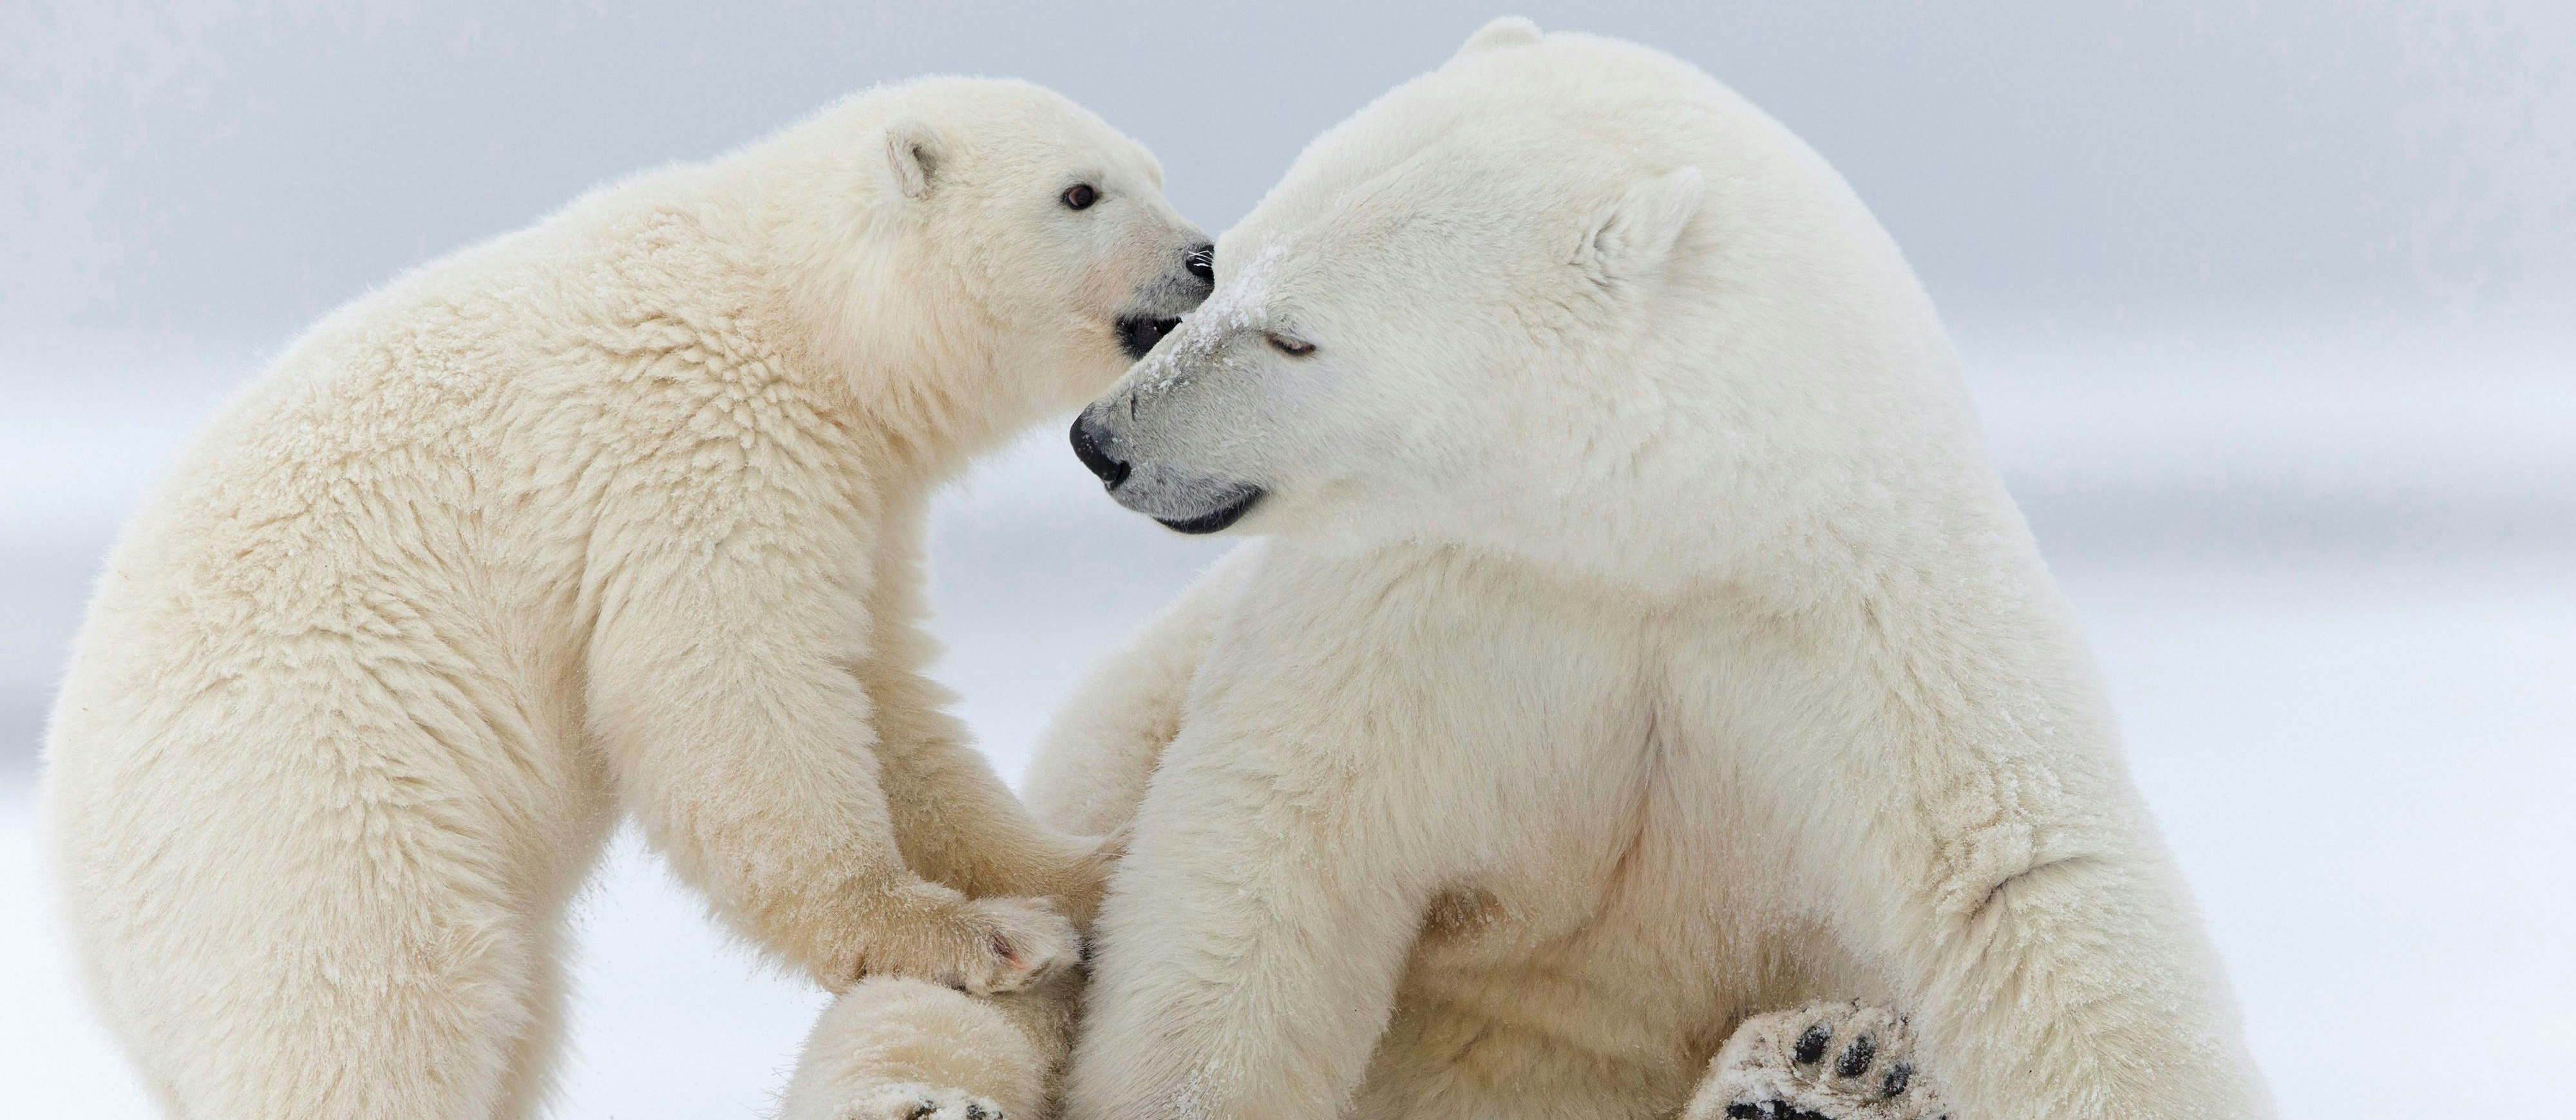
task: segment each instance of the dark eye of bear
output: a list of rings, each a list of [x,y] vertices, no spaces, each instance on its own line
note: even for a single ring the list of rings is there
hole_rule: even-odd
[[[1098,192],[1091,184],[1076,184],[1067,190],[1060,196],[1065,206],[1076,211],[1087,209],[1097,201]]]

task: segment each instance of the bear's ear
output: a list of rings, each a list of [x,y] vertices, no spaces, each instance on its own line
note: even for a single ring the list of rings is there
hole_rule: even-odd
[[[902,195],[919,200],[929,195],[940,158],[939,136],[927,123],[916,118],[902,118],[887,124],[884,135],[884,152],[892,181]]]
[[[1618,200],[1593,220],[1578,250],[1575,263],[1595,282],[1606,286],[1647,276],[1661,265],[1699,206],[1704,190],[1704,177],[1697,167],[1686,167],[1631,184]]]
[[[1507,16],[1494,19],[1473,33],[1456,53],[1456,58],[1500,48],[1535,44],[1542,39],[1542,31],[1533,21],[1521,16]]]

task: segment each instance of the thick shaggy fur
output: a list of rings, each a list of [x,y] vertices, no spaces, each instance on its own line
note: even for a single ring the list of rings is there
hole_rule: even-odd
[[[1699,72],[1651,50],[1505,22],[1319,140],[1222,246],[1218,293],[1082,419],[1082,443],[1122,504],[1193,531],[1237,524],[1268,539],[1239,553],[1091,684],[1032,778],[1040,815],[1067,829],[1135,825],[1105,908],[1065,1105],[1076,1120],[1221,1117],[1650,1117],[1828,1105],[1889,1083],[1870,1048],[1836,1050],[1831,1071],[1778,1056],[1779,1008],[1857,999],[1835,1024],[1878,1023],[1914,1079],[1961,1118],[2253,1118],[2270,1113],[2219,966],[2120,759],[2110,717],[2075,623],[1985,455],[1945,332],[1896,248],[1831,168],[1781,127]]]
[[[647,175],[595,193],[534,228],[432,264],[334,313],[225,410],[132,524],[108,564],[56,709],[49,742],[49,811],[64,900],[99,1010],[175,1116],[214,1118],[523,1116],[543,1097],[559,1028],[564,906],[623,812],[750,942],[834,990],[879,973],[1001,992],[1068,960],[1105,868],[1095,842],[1039,827],[964,741],[922,668],[920,541],[926,495],[977,451],[1096,392],[1125,366],[1119,320],[1177,316],[1208,290],[1188,260],[1204,239],[1164,204],[1148,153],[1061,97],[1020,83],[938,79],[856,96],[729,158]],[[1078,212],[1060,197],[1080,182],[1100,200]]]

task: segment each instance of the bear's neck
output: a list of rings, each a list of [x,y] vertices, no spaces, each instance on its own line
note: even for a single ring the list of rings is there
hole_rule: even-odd
[[[779,293],[787,346],[804,364],[819,404],[855,430],[866,434],[885,462],[870,465],[875,473],[893,467],[925,487],[947,480],[977,456],[991,450],[1043,414],[1043,404],[1027,401],[1007,372],[1012,358],[994,340],[1007,337],[964,291],[951,271],[924,259],[917,242],[889,235],[828,254],[801,243],[801,227],[788,222],[763,231],[777,274],[785,278]]]

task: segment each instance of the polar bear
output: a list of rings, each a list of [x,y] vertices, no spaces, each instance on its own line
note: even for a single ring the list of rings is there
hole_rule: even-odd
[[[1106,869],[1098,842],[1039,826],[964,740],[924,667],[920,558],[926,497],[970,456],[1095,394],[1210,290],[1210,245],[1162,199],[1160,168],[1143,148],[1056,94],[1019,82],[936,78],[860,94],[724,159],[645,175],[596,192],[535,227],[427,266],[322,321],[223,412],[130,526],[98,588],[49,731],[49,813],[64,900],[98,1008],[173,1114],[197,1118],[522,1116],[542,1099],[559,1030],[565,904],[623,814],[746,940],[833,990],[884,973],[988,992],[1021,987],[1071,958]]]
[[[1690,66],[1641,47],[1504,21],[1318,140],[1221,246],[1218,292],[1076,423],[1074,445],[1120,503],[1182,531],[1258,534],[1086,684],[1029,778],[1040,819],[1078,833],[1134,824],[1103,911],[1063,1098],[1074,1120],[1170,1118],[2260,1117],[2271,1112],[2219,965],[2118,754],[2111,720],[2075,622],[1986,456],[1946,333],[1897,249],[1834,171],[1780,126]],[[964,1115],[1032,1097],[1035,1080],[917,1060],[932,1048],[834,1007],[812,1039],[789,1100],[865,1099],[885,1115]],[[1041,989],[991,1002],[921,991],[902,1029],[972,1044],[1012,1029],[1039,1063],[1057,1057]]]

